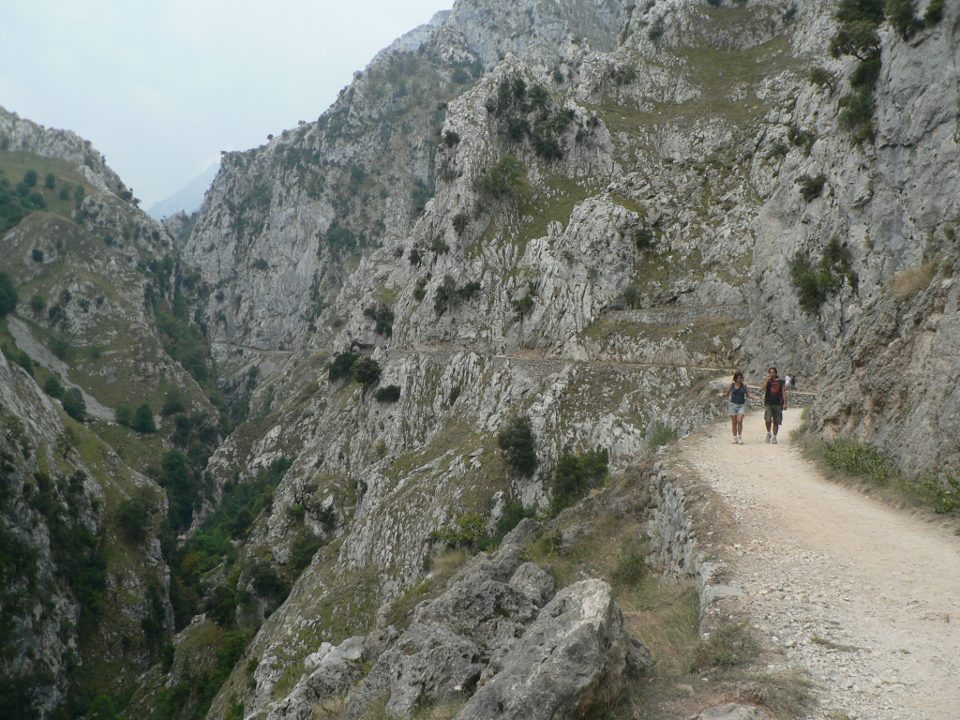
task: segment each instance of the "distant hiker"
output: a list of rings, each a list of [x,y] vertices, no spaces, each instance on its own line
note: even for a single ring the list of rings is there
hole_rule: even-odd
[[[787,391],[783,380],[778,377],[777,367],[769,367],[768,376],[763,385],[765,410],[764,419],[767,432],[766,443],[777,444],[777,433],[782,422],[782,414],[787,406]]]
[[[731,425],[733,436],[733,443],[743,445],[742,432],[746,401],[750,396],[749,391],[745,383],[743,373],[737,370],[733,376],[733,381],[728,390],[720,395],[722,397],[726,396],[728,400],[728,414],[731,419]]]
[[[791,381],[792,379],[790,374],[786,373],[783,379],[783,383],[785,388],[790,388],[791,386]]]

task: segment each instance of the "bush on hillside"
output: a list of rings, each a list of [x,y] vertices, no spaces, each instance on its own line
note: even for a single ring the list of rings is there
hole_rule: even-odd
[[[578,454],[566,453],[559,459],[553,475],[552,488],[552,512],[557,513],[574,504],[592,488],[597,486],[608,473],[608,450],[601,448]]]
[[[533,475],[538,463],[536,452],[536,439],[528,416],[519,416],[510,420],[498,433],[498,444],[508,465],[522,476],[528,477]]]
[[[371,358],[361,357],[353,364],[353,374],[356,381],[362,385],[366,389],[378,383],[382,374],[382,370],[378,362]]]
[[[137,432],[144,434],[150,434],[155,433],[157,429],[155,423],[154,415],[152,409],[148,404],[144,403],[139,406],[134,413],[130,423],[130,427]]]
[[[18,300],[18,295],[10,277],[6,272],[0,272],[0,318],[15,310]]]
[[[44,383],[44,392],[55,399],[60,399],[63,397],[65,390],[58,376],[51,374]]]
[[[62,400],[62,404],[65,411],[70,417],[79,422],[83,422],[86,418],[86,407],[84,398],[80,390],[74,387],[65,391]]]

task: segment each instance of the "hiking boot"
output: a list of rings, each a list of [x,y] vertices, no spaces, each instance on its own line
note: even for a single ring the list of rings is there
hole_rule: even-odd
[[[773,435],[770,440],[770,443],[773,444],[778,444],[777,436],[775,435]]]
[[[732,440],[733,445],[734,444],[738,444],[738,439],[735,435]]]
[[[766,443],[771,443],[771,439],[772,437],[771,433],[768,432],[766,436]]]
[[[744,440],[743,440],[742,436],[737,436],[736,442],[741,445],[744,444]]]

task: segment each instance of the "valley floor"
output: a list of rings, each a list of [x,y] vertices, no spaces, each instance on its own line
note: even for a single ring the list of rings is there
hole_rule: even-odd
[[[716,529],[722,540],[714,543],[725,565],[724,582],[742,591],[739,601],[760,640],[773,649],[771,670],[799,667],[809,673],[820,705],[807,716],[819,720],[956,720],[960,712],[960,538],[953,527],[888,506],[858,491],[827,480],[814,464],[805,459],[789,438],[800,411],[787,411],[779,445],[766,445],[762,414],[756,410],[745,419],[745,445],[732,444],[728,420],[680,442],[680,460],[719,501],[729,526]]]

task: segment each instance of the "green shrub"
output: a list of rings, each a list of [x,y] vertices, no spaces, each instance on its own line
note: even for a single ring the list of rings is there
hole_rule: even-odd
[[[787,136],[789,143],[801,149],[804,154],[808,156],[817,138],[815,134],[809,131],[802,129],[795,125],[790,125]]]
[[[34,294],[31,298],[30,302],[30,306],[32,311],[37,314],[42,313],[46,306],[46,302],[43,296],[39,294]]]
[[[821,173],[814,177],[807,175],[803,175],[797,178],[795,182],[800,186],[800,192],[804,200],[808,203],[821,196],[826,180],[825,175]]]
[[[938,24],[942,20],[944,10],[945,0],[931,0],[924,15],[924,21],[927,27],[932,27]]]
[[[378,402],[385,403],[395,403],[400,399],[401,393],[401,388],[396,385],[389,385],[382,388],[380,388],[375,392],[374,397]]]
[[[840,105],[842,109],[839,115],[839,119],[841,126],[850,131],[856,142],[872,142],[874,138],[873,117],[875,104],[873,90],[868,87],[860,87],[852,94],[841,99]]]
[[[434,539],[444,543],[450,548],[459,549],[463,548],[473,550],[481,550],[488,540],[488,536],[486,528],[486,519],[479,513],[467,513],[458,518],[455,526],[442,528],[433,534]]]
[[[38,248],[34,248],[31,253],[32,260],[37,263],[42,263],[44,259],[44,251]]]
[[[600,448],[579,455],[566,453],[561,456],[554,471],[552,485],[552,502],[551,509],[555,515],[564,509],[573,505],[593,487],[597,486],[608,473],[608,450]]]
[[[504,506],[503,513],[497,522],[495,538],[498,543],[525,518],[534,517],[536,513],[533,509],[526,509],[520,500],[510,500]]]
[[[84,397],[79,389],[74,387],[65,391],[62,400],[62,404],[65,411],[70,417],[79,422],[83,422],[86,417],[86,407]]]
[[[298,577],[310,564],[317,551],[323,546],[323,540],[320,538],[308,532],[301,532],[292,543],[289,561],[289,566],[291,570],[293,577]]]
[[[51,374],[44,383],[44,392],[55,399],[61,399],[64,394],[64,388],[58,376],[53,374]]]
[[[476,186],[479,193],[484,197],[495,200],[507,199],[522,200],[529,192],[529,187],[526,180],[526,169],[518,159],[511,155],[505,155],[477,180]]]
[[[375,325],[375,331],[386,338],[392,336],[392,327],[395,317],[392,309],[384,305],[380,304],[374,307],[366,307],[363,312],[364,316],[374,321]]]
[[[510,420],[498,433],[498,444],[508,465],[522,476],[529,477],[533,475],[538,463],[536,452],[536,439],[528,416],[518,416]]]
[[[130,427],[137,432],[144,434],[150,434],[155,433],[157,429],[155,423],[154,415],[152,409],[148,404],[144,403],[137,408],[131,420]]]
[[[659,421],[651,423],[647,430],[648,443],[650,447],[655,448],[665,445],[676,440],[678,436],[677,431],[670,426]]]
[[[846,474],[865,478],[877,485],[888,486],[895,482],[899,476],[899,472],[889,456],[879,449],[871,445],[851,440],[840,439],[832,441],[825,441],[824,461],[832,469]]]
[[[693,669],[701,669],[713,667],[728,668],[744,665],[752,661],[760,653],[760,646],[751,633],[748,626],[744,622],[719,626],[710,635],[708,639],[702,642],[695,655],[693,662]]]
[[[413,292],[414,299],[421,303],[426,296],[426,286],[430,279],[431,279],[429,274],[418,279]]]
[[[443,133],[442,139],[444,144],[448,147],[452,147],[458,144],[461,140],[460,136],[456,131],[448,130]]]
[[[32,377],[34,374],[34,364],[32,359],[26,351],[20,350],[17,353],[14,359],[17,365],[21,367]]]
[[[328,377],[331,382],[341,379],[351,377],[354,365],[359,358],[357,354],[348,351],[335,355],[328,365]]]
[[[115,422],[119,425],[126,427],[130,427],[133,416],[133,411],[129,404],[125,403],[119,403],[115,409],[114,414]]]
[[[886,0],[885,7],[887,18],[903,39],[908,40],[923,27],[923,22],[917,17],[915,0]]]
[[[832,92],[835,88],[837,79],[835,74],[823,67],[817,66],[812,69],[808,76],[810,81],[814,84],[822,88]]]
[[[815,267],[808,256],[801,252],[796,253],[790,263],[791,281],[798,295],[799,304],[802,310],[809,314],[816,314],[828,297],[838,292],[845,283],[856,292],[858,285],[858,278],[852,267],[852,259],[847,244],[839,242],[838,238],[834,238],[828,243],[820,260]]]
[[[630,547],[622,550],[618,557],[617,563],[611,574],[612,585],[617,589],[635,587],[647,575],[647,567],[645,557],[638,547]]]
[[[362,385],[365,389],[377,384],[379,381],[382,373],[382,369],[377,361],[371,358],[361,357],[353,365],[353,374],[356,381]]]
[[[172,390],[167,393],[163,404],[161,408],[161,415],[165,417],[185,411],[186,407],[181,395],[178,390]]]
[[[9,275],[5,272],[0,271],[0,318],[15,310],[18,300],[18,295]]]
[[[140,494],[122,502],[118,508],[117,515],[118,526],[124,538],[133,543],[142,543],[146,538],[151,525],[152,506],[145,496]]]
[[[38,181],[38,174],[35,170],[29,169],[25,174],[24,178],[24,182],[27,186],[32,188],[36,186]]]

